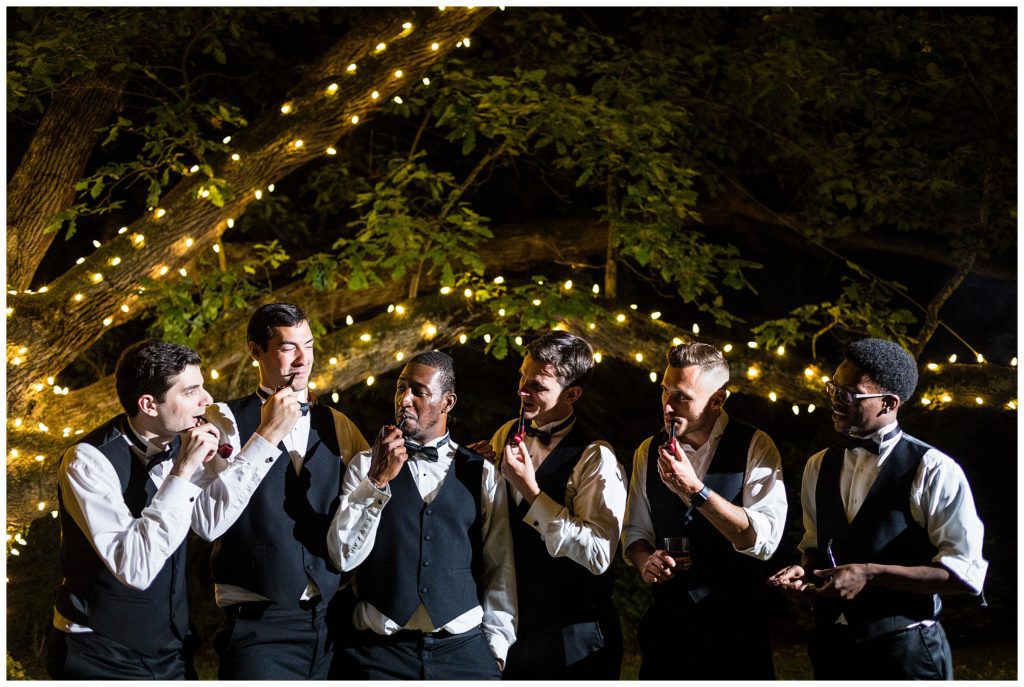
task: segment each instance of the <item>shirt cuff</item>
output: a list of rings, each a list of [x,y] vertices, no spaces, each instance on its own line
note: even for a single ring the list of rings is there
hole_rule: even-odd
[[[743,508],[747,515],[748,519],[755,534],[755,542],[751,547],[742,549],[734,546],[734,550],[742,554],[761,559],[769,558],[765,550],[767,542],[763,533],[771,530],[771,524],[767,517],[762,513],[754,511],[749,508]]]
[[[496,659],[500,661],[502,669],[504,668],[506,661],[509,645],[504,636],[499,633],[489,633],[485,632],[485,636],[489,646]]]
[[[202,488],[194,484],[190,480],[170,474],[162,483],[154,497],[152,503],[158,503],[171,509],[179,509],[185,513],[190,513],[196,497],[202,492]]]
[[[279,447],[269,442],[258,433],[254,433],[246,444],[234,459],[229,458],[228,463],[244,463],[251,464],[259,468],[266,465],[267,472],[278,456],[283,454]]]
[[[933,562],[938,563],[950,570],[953,574],[970,587],[974,594],[979,594],[982,589],[988,566],[987,562],[983,560],[966,560],[961,557],[950,554],[940,553],[933,558]]]
[[[349,497],[349,501],[366,507],[374,507],[383,508],[389,500],[391,496],[389,485],[385,485],[383,490],[379,489],[371,483],[367,476],[357,486]]]
[[[558,515],[563,508],[549,496],[542,491],[535,500],[526,514],[523,521],[543,535],[547,527]]]

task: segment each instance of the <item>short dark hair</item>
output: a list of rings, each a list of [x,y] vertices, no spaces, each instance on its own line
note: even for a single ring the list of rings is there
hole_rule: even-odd
[[[565,388],[572,386],[585,387],[592,376],[594,367],[594,354],[591,346],[584,338],[559,330],[552,330],[526,345],[527,354],[536,361],[553,366],[560,384]]]
[[[873,382],[884,391],[897,395],[902,403],[906,403],[916,388],[918,380],[918,371],[916,361],[910,353],[897,343],[882,339],[868,338],[856,341],[848,345],[844,352],[844,358],[866,372]]]
[[[443,394],[454,393],[456,386],[455,364],[451,356],[441,351],[433,350],[416,354],[408,361],[407,365],[420,364],[437,370],[439,374],[438,380]]]
[[[133,344],[123,351],[115,367],[115,386],[119,401],[129,417],[135,417],[139,413],[138,400],[142,395],[151,395],[159,401],[163,401],[167,392],[172,385],[171,379],[184,371],[187,365],[200,365],[201,357],[197,351],[189,347],[160,340],[150,339]]]
[[[266,351],[273,334],[273,327],[292,327],[309,320],[306,314],[299,306],[288,303],[271,303],[260,306],[250,317],[247,328],[247,340],[256,344],[261,350]]]
[[[670,367],[682,368],[687,367],[699,367],[701,376],[710,371],[722,376],[721,386],[725,386],[729,379],[729,364],[722,352],[710,344],[702,343],[698,341],[686,341],[686,342],[670,347],[665,355],[665,359]]]

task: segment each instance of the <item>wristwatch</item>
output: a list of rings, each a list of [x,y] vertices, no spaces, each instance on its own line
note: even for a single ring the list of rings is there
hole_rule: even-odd
[[[699,508],[706,504],[711,493],[711,489],[705,484],[702,489],[689,497],[692,508]]]

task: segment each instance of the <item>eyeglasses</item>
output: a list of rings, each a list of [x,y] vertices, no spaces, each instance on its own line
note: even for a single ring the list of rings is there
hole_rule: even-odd
[[[845,404],[852,404],[854,401],[869,398],[879,398],[889,396],[896,396],[896,394],[888,393],[867,394],[859,393],[854,393],[847,389],[836,384],[832,381],[828,381],[825,385],[826,394],[831,398]]]

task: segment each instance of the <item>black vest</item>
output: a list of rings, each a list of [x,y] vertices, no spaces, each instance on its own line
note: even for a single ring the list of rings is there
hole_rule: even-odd
[[[425,605],[432,623],[439,628],[482,603],[482,527],[481,498],[483,458],[460,445],[453,458],[453,462],[432,502],[426,505],[407,466],[390,483],[391,497],[382,512],[373,548],[366,560],[355,569],[358,600],[368,602],[387,617],[402,626],[407,624],[421,603]]]
[[[310,408],[310,428],[302,472],[297,475],[292,462],[282,444],[278,446],[282,453],[253,494],[238,520],[214,544],[212,555],[213,578],[215,583],[234,585],[266,597],[284,607],[296,609],[309,577],[315,582],[325,603],[330,601],[340,584],[341,574],[332,564],[326,547],[327,533],[336,509],[346,466],[341,457],[332,410],[323,404],[315,403]],[[243,447],[259,426],[262,405],[258,395],[254,394],[228,403],[237,424],[240,441]]]
[[[915,523],[910,511],[910,490],[924,455],[931,447],[904,433],[891,451],[852,522],[847,521],[840,493],[840,476],[845,451],[842,442],[830,447],[822,458],[816,489],[817,532],[820,558],[828,541],[832,540],[832,551],[837,563],[869,563],[917,566],[929,563],[938,550],[930,541],[926,530]],[[900,629],[918,621],[935,617],[938,604],[936,595],[907,592],[868,586],[852,600],[818,598],[815,603],[816,622],[823,627],[832,625],[841,612],[860,641]]]
[[[186,589],[186,546],[185,539],[167,561],[151,584],[144,590],[133,589],[120,582],[96,553],[88,537],[78,526],[65,508],[64,497],[58,484],[58,507],[61,526],[60,561],[64,578],[58,587],[55,606],[62,616],[146,655],[153,655],[170,646],[179,645],[188,632],[188,603]],[[89,433],[80,442],[96,447],[110,462],[117,473],[125,503],[135,519],[150,504],[157,489],[146,468],[134,454],[122,434],[131,430],[126,427],[126,416],[122,414]],[[176,436],[171,445],[177,451],[180,441]]]
[[[701,598],[709,591],[722,602],[726,599],[747,610],[764,600],[764,566],[760,561],[736,551],[729,540],[703,516],[686,507],[682,500],[663,483],[658,472],[658,449],[668,438],[663,430],[651,438],[647,457],[646,488],[656,540],[654,544],[656,549],[664,548],[664,537],[689,536],[692,567],[687,572],[675,571],[671,580],[653,587],[655,605],[664,608],[679,603],[691,603],[690,590],[702,590]],[[730,418],[713,456],[703,482],[725,500],[741,506],[748,454],[755,431],[754,427]]]
[[[518,609],[517,625],[521,630],[559,617],[568,623],[579,622],[594,616],[596,610],[610,602],[614,591],[614,579],[611,565],[603,574],[596,575],[568,557],[551,558],[540,534],[524,521],[531,505],[525,498],[517,505],[514,499],[512,486],[506,482],[515,557]],[[570,431],[547,456],[535,474],[540,490],[561,506],[565,506],[566,487],[573,470],[587,447],[602,438],[585,430],[578,420]],[[515,432],[514,423],[509,431],[509,436]]]

